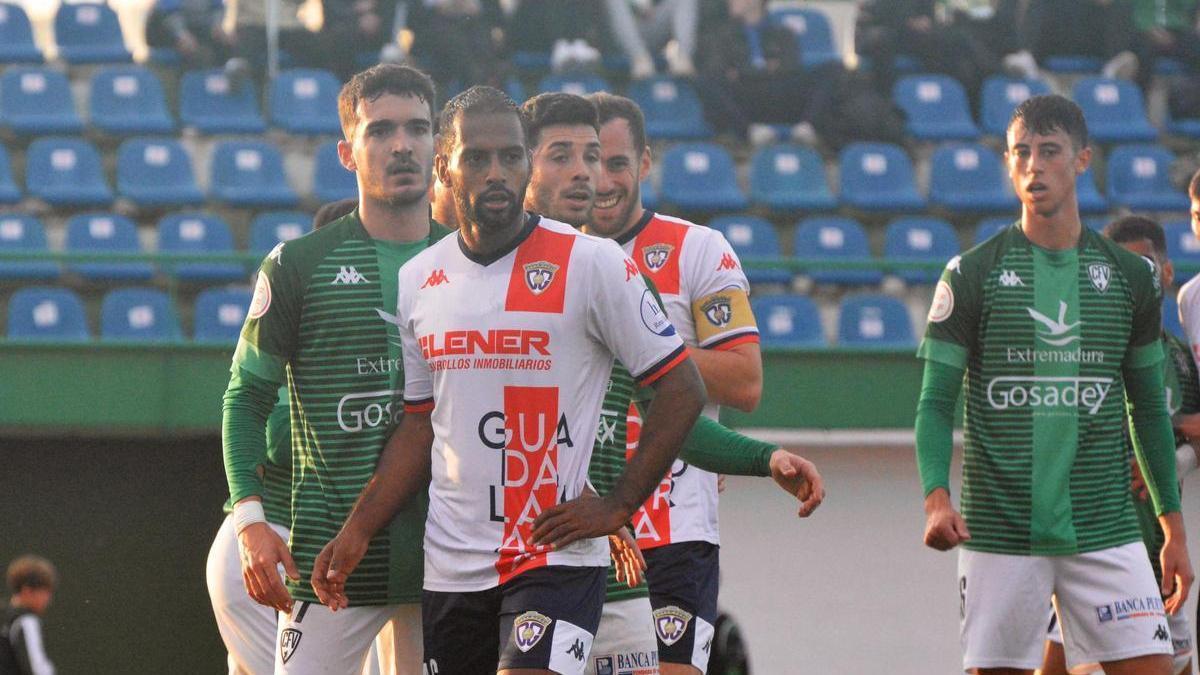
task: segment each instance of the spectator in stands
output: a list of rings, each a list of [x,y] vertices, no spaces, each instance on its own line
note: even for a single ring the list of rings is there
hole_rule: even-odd
[[[223,0],[157,0],[147,18],[145,39],[151,48],[174,49],[180,56],[186,68],[203,68],[223,63],[228,54],[228,46],[223,39],[221,24],[224,14]]]
[[[603,44],[604,36],[596,3],[592,0],[520,0],[508,19],[506,33],[506,47],[513,52],[552,53],[552,68],[556,71],[597,65],[600,59],[600,52],[595,46]]]
[[[630,61],[631,76],[635,79],[644,79],[656,74],[653,53],[665,46],[664,54],[670,74],[681,77],[695,76],[694,60],[698,19],[698,0],[604,0],[611,32]]]
[[[359,54],[378,54],[383,46],[395,36],[394,22],[397,0],[322,0],[324,14],[320,29],[321,62],[309,64],[329,69],[343,81],[347,81],[359,68],[357,61]]]
[[[1126,0],[1038,0],[1034,3],[1020,0],[1003,0],[1011,8],[1009,13],[1010,21],[1017,27],[1018,51],[1004,57],[1004,68],[1016,75],[1031,78],[1040,77],[1037,64],[1049,56],[1064,55],[1077,55],[1097,57],[1105,61],[1102,73],[1106,77],[1128,79],[1133,77],[1137,69],[1137,57],[1129,50],[1131,33],[1129,10]]]
[[[0,618],[0,673],[22,675],[37,675],[54,672],[54,667],[45,652],[41,626],[41,617],[51,603],[57,579],[55,568],[48,560],[34,555],[26,555],[13,560],[7,568],[6,582],[11,595],[9,605]]]
[[[795,35],[787,28],[773,24],[766,17],[765,0],[728,0],[724,17],[705,28],[706,48],[703,53],[697,90],[704,106],[706,118],[717,131],[748,138],[757,145],[775,140],[773,125],[788,125],[794,139],[809,143],[815,142],[815,135],[809,122],[812,109],[824,100],[833,85],[831,70],[842,70],[839,64],[828,65],[810,73],[805,71],[800,62]]]
[[[503,14],[498,0],[424,0],[409,4],[407,22],[414,34],[412,53],[425,67],[441,88],[447,88],[452,82],[461,87],[494,82],[492,77],[498,58],[498,52],[503,40]]]
[[[1182,62],[1193,72],[1200,71],[1200,33],[1197,29],[1198,0],[1130,0],[1132,11],[1132,23],[1135,31],[1132,48],[1138,57],[1137,81],[1146,90],[1155,71],[1155,64],[1159,58],[1172,58]]]

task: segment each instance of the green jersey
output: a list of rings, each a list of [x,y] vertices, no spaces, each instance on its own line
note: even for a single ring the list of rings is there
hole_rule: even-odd
[[[937,286],[920,357],[965,370],[965,445],[961,505],[972,538],[963,545],[973,550],[1017,555],[1066,555],[1103,549],[1139,540],[1140,532],[1129,492],[1130,470],[1124,439],[1126,417],[1123,372],[1158,364],[1162,360],[1160,290],[1153,265],[1084,227],[1077,248],[1051,251],[1032,245],[1017,224],[951,261]]]
[[[288,384],[291,414],[291,549],[302,579],[288,584],[295,600],[317,601],[308,581],[316,554],[337,534],[361,490],[372,475],[383,447],[401,413],[403,380],[399,340],[389,319],[396,304],[397,269],[407,260],[449,231],[433,223],[428,239],[405,244],[375,241],[366,233],[356,211],[314,232],[276,247],[263,262],[251,305],[234,358],[231,391],[243,373],[264,382]],[[376,605],[419,601],[422,584],[422,544],[426,496],[421,495],[371,540],[367,553],[345,587],[352,605]],[[236,501],[253,492],[256,486],[249,476],[230,474],[231,496]],[[231,402],[226,394],[227,426]],[[226,439],[227,466],[231,441]]]
[[[266,521],[289,528],[291,520],[290,508],[291,444],[289,399],[286,387],[281,387],[279,391],[279,399],[268,418],[266,428],[266,460],[261,464],[262,474],[262,504]],[[231,497],[224,505],[224,511],[229,514],[233,508],[233,501]]]

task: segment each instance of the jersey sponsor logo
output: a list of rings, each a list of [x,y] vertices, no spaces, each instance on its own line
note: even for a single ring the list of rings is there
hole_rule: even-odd
[[[1006,351],[1006,360],[1010,363],[1105,363],[1105,353],[1101,350],[1084,350],[1077,347],[1072,351],[1040,351],[1030,348],[1016,348],[1008,347]]]
[[[419,337],[418,341],[425,359],[430,360],[439,357],[453,355],[495,354],[506,355],[529,355],[535,352],[544,356],[549,356],[550,335],[547,331],[520,329],[489,329],[486,333],[478,330],[459,330],[447,331],[441,334],[430,334]]]
[[[1017,376],[1005,376],[992,379],[987,386],[987,399],[992,408],[998,410],[1029,407],[1042,408],[1075,407],[1081,406],[1093,415],[1098,412],[1112,386],[1112,378],[1093,377]]]
[[[265,315],[270,308],[272,297],[272,291],[269,280],[266,274],[260,271],[257,279],[253,296],[247,314],[248,319],[258,319]]]
[[[435,287],[444,283],[450,283],[448,278],[443,269],[438,268],[432,271],[420,288]]]
[[[716,271],[732,270],[739,269],[739,266],[736,260],[731,253],[724,253],[719,263],[716,268]]]
[[[660,336],[667,337],[675,334],[675,329],[649,289],[643,292],[640,308],[641,319],[648,330]]]
[[[536,262],[528,263],[524,265],[525,282],[531,292],[536,295],[540,295],[550,286],[554,279],[559,266],[546,261],[538,261]]]
[[[1107,291],[1111,278],[1111,267],[1105,263],[1092,263],[1087,268],[1089,279],[1094,287],[1098,292],[1103,293]]]
[[[663,243],[647,245],[643,250],[643,259],[647,268],[655,272],[663,268],[667,263],[671,254],[675,247],[669,244]]]
[[[615,675],[613,660],[613,658],[609,656],[599,657],[594,659],[593,668],[596,675]]]
[[[364,276],[360,274],[354,266],[340,266],[339,272],[331,282],[331,285],[351,285],[369,282]]]
[[[1145,617],[1163,617],[1165,609],[1162,599],[1156,596],[1149,596],[1145,597],[1134,597],[1117,600],[1111,603],[1095,607],[1099,623]]]
[[[516,646],[523,652],[528,652],[539,643],[546,633],[549,626],[552,622],[550,618],[535,611],[529,611],[518,616],[514,622],[513,635]]]
[[[596,445],[604,445],[615,442],[620,413],[610,410],[602,409],[598,424],[596,440]]]
[[[1027,308],[1029,315],[1042,326],[1046,329],[1046,333],[1037,332],[1037,337],[1048,345],[1060,347],[1080,339],[1079,334],[1067,335],[1074,329],[1082,324],[1081,319],[1069,324],[1065,323],[1068,306],[1066,302],[1060,300],[1057,320],[1052,319],[1032,308]]]
[[[943,280],[938,282],[928,315],[928,321],[932,323],[939,323],[949,318],[953,312],[955,299],[952,288],[946,281]]]
[[[295,653],[301,641],[302,636],[302,632],[297,629],[289,627],[280,632],[280,656],[285,665]]]
[[[717,327],[724,327],[728,325],[733,318],[733,314],[730,297],[722,295],[717,295],[710,299],[701,306],[704,315],[711,324]]]
[[[656,633],[660,641],[667,646],[673,645],[685,635],[688,625],[693,618],[692,614],[674,605],[670,605],[654,610],[653,614]]]
[[[626,277],[625,281],[627,282],[639,275],[639,269],[632,259],[626,258],[625,261],[625,271]]]
[[[1025,286],[1019,275],[1013,270],[1002,270],[1002,271],[998,278],[998,282],[1002,286],[1008,287]]]
[[[374,428],[384,424],[394,424],[399,422],[403,412],[403,406],[399,405],[393,406],[393,402],[401,400],[403,396],[403,390],[398,389],[394,390],[388,389],[347,395],[342,397],[337,406],[337,422],[342,431],[349,433],[355,433],[367,428]]]

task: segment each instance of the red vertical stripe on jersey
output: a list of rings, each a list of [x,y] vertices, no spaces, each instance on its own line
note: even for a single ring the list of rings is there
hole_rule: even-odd
[[[558,475],[557,431],[559,412],[559,395],[557,387],[528,387],[506,386],[504,390],[504,405],[506,444],[504,454],[504,533],[496,566],[501,584],[526,571],[546,565],[549,548],[531,546],[530,541],[534,520],[544,510],[557,503],[559,482]]]
[[[563,313],[569,259],[576,236],[555,232],[542,227],[536,227],[529,237],[518,247],[507,291],[505,310],[553,313]]]
[[[687,233],[687,226],[654,217],[635,239],[633,256],[643,274],[649,276],[660,293],[676,295],[680,293],[681,284],[680,273],[680,256],[684,239]]]
[[[665,545],[671,543],[670,514],[669,502],[672,485],[670,470],[662,480],[651,495],[632,517],[632,521],[639,548],[645,550]],[[641,426],[640,413],[634,404],[630,403],[627,416],[627,441],[626,456],[627,462],[636,451],[640,440]]]

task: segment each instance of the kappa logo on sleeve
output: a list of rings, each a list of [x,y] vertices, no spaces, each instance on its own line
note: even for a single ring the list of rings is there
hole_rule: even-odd
[[[740,267],[731,253],[724,253],[715,271],[732,270],[739,269]]]
[[[639,271],[635,262],[629,258],[625,258],[625,264],[626,282],[639,275]]]

